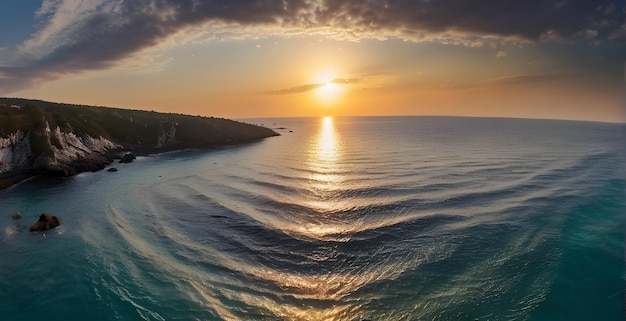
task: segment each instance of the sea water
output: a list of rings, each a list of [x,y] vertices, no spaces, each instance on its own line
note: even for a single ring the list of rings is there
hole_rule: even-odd
[[[113,164],[119,172],[84,173],[70,178],[36,178],[0,192],[0,320],[503,320],[624,320],[624,224],[626,216],[625,125],[619,124],[542,120],[430,117],[338,117],[332,118],[250,119],[246,121],[273,128],[282,135],[249,144],[206,150],[188,150],[137,158],[132,164]],[[28,228],[43,211],[59,216],[65,224],[44,233],[29,233]],[[15,211],[23,215],[19,221],[10,217]]]

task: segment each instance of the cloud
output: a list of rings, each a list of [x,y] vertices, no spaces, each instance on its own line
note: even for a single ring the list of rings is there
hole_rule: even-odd
[[[598,33],[597,30],[589,29],[588,28],[585,32],[585,36],[586,34],[587,38],[592,39],[596,37],[597,37]]]
[[[276,35],[321,34],[342,39],[383,38],[393,37],[414,41],[438,41],[445,44],[472,46],[485,46],[498,39],[513,39],[525,41],[546,41],[572,37],[588,30],[597,31],[596,40],[622,39],[623,29],[620,29],[625,17],[623,1],[610,0],[592,1],[583,0],[555,1],[544,0],[479,2],[462,0],[421,1],[407,0],[282,0],[132,0],[44,0],[35,14],[42,22],[38,31],[14,50],[16,59],[0,62],[0,95],[68,74],[111,68],[144,51],[166,44],[175,46],[177,42],[168,42],[175,36],[189,32],[213,35],[220,31],[235,36],[238,30],[244,33],[255,33],[259,36]],[[602,35],[611,35],[609,39],[597,39]]]
[[[465,88],[482,88],[491,87],[514,86],[518,86],[532,84],[538,84],[552,81],[556,81],[570,78],[577,75],[571,72],[555,72],[551,73],[525,74],[516,75],[496,78],[479,81],[464,87]]]
[[[38,17],[44,16],[48,14],[54,13],[62,3],[62,1],[60,0],[43,0],[43,1],[40,7],[34,14]]]
[[[507,53],[501,50],[497,52],[496,57],[498,58],[502,58],[507,56]]]
[[[623,43],[626,38],[626,23],[624,23],[621,27],[614,31],[609,37],[610,40],[616,41],[620,41]]]
[[[441,89],[452,90],[461,90],[487,88],[500,87],[520,86],[532,84],[539,84],[551,81],[557,81],[577,76],[572,72],[555,72],[553,73],[523,74],[509,76],[496,78],[488,79],[466,84],[455,84],[448,81],[440,86]]]
[[[585,29],[606,20],[613,26],[624,19],[623,2],[613,1],[590,1],[580,0],[558,1],[543,0],[515,1],[495,1],[485,2],[458,0],[420,1],[407,0],[385,1],[330,0],[321,2],[316,19],[322,24],[333,28],[353,30],[357,32],[379,32],[382,28],[389,34],[421,35],[425,37],[429,34],[461,34],[484,35],[507,37],[516,37],[529,40],[539,40],[542,35],[550,33],[558,37],[570,37]],[[609,10],[617,5],[623,10]]]
[[[558,73],[552,73],[530,74],[523,74],[504,77],[497,78],[481,81],[476,83],[475,86],[479,87],[494,86],[508,86],[515,85],[532,84],[568,78],[573,76],[573,74],[569,72],[562,72]]]
[[[270,91],[266,92],[267,94],[276,95],[286,95],[303,93],[315,90],[325,85],[324,83],[318,83],[316,84],[307,84],[288,88],[274,91]]]
[[[312,84],[307,84],[288,88],[279,90],[267,91],[266,94],[277,95],[283,95],[298,94],[308,92],[322,87],[327,85],[327,83],[314,83]],[[329,82],[333,84],[340,85],[353,85],[364,82],[364,78],[337,78],[329,81]]]
[[[359,83],[363,81],[365,79],[359,78],[337,78],[330,81],[334,84],[343,85],[351,85]]]

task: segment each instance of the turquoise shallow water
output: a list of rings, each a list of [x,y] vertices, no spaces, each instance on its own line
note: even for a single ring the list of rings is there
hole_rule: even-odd
[[[616,124],[534,120],[428,117],[359,117],[349,118],[248,119],[277,129],[282,135],[252,144],[205,151],[191,150],[139,158],[132,164],[114,164],[120,171],[88,173],[65,179],[38,178],[0,192],[0,320],[624,320],[624,225],[626,209],[625,126]],[[32,234],[26,230],[44,210],[61,217],[66,224],[47,233]],[[24,217],[17,221],[9,216],[18,210]]]

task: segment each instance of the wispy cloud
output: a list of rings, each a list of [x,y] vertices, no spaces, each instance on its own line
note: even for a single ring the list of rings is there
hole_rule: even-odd
[[[560,72],[556,73],[525,74],[516,75],[485,80],[473,84],[477,87],[494,86],[507,86],[529,84],[533,84],[545,82],[550,81],[560,80],[573,77],[576,74],[569,72]]]
[[[364,78],[337,78],[330,81],[334,84],[343,85],[352,85],[360,83],[364,81]]]
[[[573,37],[585,30],[594,30],[594,40],[623,42],[624,2],[615,0],[558,2],[541,0],[531,0],[514,4],[508,1],[498,1],[479,4],[462,0],[422,1],[399,0],[395,1],[327,0],[203,0],[184,1],[174,0],[44,0],[35,14],[44,21],[36,33],[12,51],[15,59],[0,61],[0,73],[5,75],[0,80],[0,94],[10,92],[71,73],[110,68],[147,49],[156,47],[175,36],[191,31],[213,34],[218,26],[230,26],[231,30],[244,30],[266,36],[271,34],[285,36],[306,33],[323,33],[331,37],[359,39],[396,37],[411,41],[434,40],[442,43],[472,46],[481,46],[496,38],[535,41]]]
[[[578,76],[577,74],[572,72],[555,72],[553,73],[523,74],[488,79],[466,84],[455,84],[449,82],[441,85],[440,88],[450,90],[460,90],[482,88],[504,87],[528,85],[531,84],[539,84],[551,81],[557,81]]]
[[[308,84],[277,90],[273,90],[265,92],[266,94],[275,95],[283,95],[298,94],[312,91],[322,87],[328,85],[327,83],[314,83],[312,84]],[[355,85],[364,82],[365,78],[336,78],[328,82],[337,85]]]
[[[325,85],[324,83],[318,83],[316,84],[308,84],[277,90],[267,91],[266,94],[277,95],[286,95],[303,93],[315,90]]]

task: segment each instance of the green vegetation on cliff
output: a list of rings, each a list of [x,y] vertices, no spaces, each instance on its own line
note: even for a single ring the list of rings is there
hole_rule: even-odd
[[[187,115],[104,107],[99,107],[54,103],[36,100],[13,98],[0,98],[0,137],[4,137],[19,130],[30,131],[34,136],[38,133],[32,129],[45,127],[46,121],[52,129],[59,127],[62,132],[71,132],[79,136],[88,135],[95,138],[102,137],[128,148],[134,148],[152,150],[162,148],[168,149],[202,147],[246,142],[277,135],[271,129],[220,118],[192,116]]]

